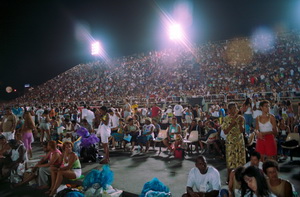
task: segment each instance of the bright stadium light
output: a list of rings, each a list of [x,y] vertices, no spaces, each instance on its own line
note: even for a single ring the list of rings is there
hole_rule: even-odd
[[[101,51],[100,43],[97,41],[93,43],[92,42],[91,49],[91,54],[96,56],[99,55],[100,55]]]
[[[183,38],[183,32],[181,26],[178,24],[172,24],[169,28],[169,36],[171,40],[182,40]]]

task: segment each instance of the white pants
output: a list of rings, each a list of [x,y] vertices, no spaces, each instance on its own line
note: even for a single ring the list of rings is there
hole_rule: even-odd
[[[14,139],[14,132],[13,132],[10,131],[6,132],[1,133],[5,136],[6,140],[9,140]]]

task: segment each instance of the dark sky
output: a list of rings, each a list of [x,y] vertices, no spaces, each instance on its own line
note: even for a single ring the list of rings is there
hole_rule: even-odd
[[[191,12],[192,23],[185,28],[191,43],[200,43],[231,38],[238,36],[249,36],[257,27],[264,26],[275,30],[281,27],[286,29],[295,28],[297,23],[294,19],[297,11],[296,6],[300,0],[207,0],[181,1],[159,0],[155,1],[145,0],[99,0],[95,1],[83,0],[38,0],[34,1],[28,0],[0,0],[0,99],[9,99],[21,93],[25,84],[38,85],[73,67],[78,64],[93,60],[90,54],[90,45],[88,39],[88,34],[96,40],[100,40],[109,57],[117,57],[145,51],[156,50],[170,47],[171,43],[169,41],[162,22],[162,12],[176,19],[174,9],[183,2],[188,2],[188,7]],[[17,93],[6,94],[5,89],[6,85],[17,89]],[[83,29],[87,34],[79,34]]]

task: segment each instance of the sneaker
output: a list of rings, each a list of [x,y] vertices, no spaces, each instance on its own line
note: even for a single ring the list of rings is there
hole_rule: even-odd
[[[114,147],[110,150],[115,150],[117,148]]]
[[[200,154],[204,154],[206,151],[206,149],[202,149],[200,152]]]

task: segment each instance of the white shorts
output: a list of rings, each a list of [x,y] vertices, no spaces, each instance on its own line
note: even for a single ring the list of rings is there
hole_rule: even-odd
[[[50,123],[40,123],[40,127],[39,128],[43,130],[50,130]]]
[[[9,140],[14,139],[14,132],[7,131],[9,132],[3,132],[1,133],[5,136],[6,140]]]
[[[82,173],[82,169],[72,169],[72,170],[75,174],[76,175],[76,179],[80,177]]]
[[[98,136],[100,136],[102,144],[103,143],[108,143],[108,138],[110,137],[111,133],[111,129],[110,127],[103,124],[104,125],[99,125],[97,133]]]

